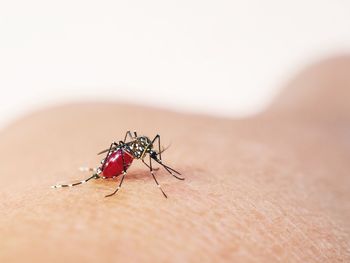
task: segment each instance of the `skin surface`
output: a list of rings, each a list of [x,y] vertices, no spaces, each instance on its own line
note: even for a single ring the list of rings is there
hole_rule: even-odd
[[[263,114],[247,119],[235,120],[177,113],[149,108],[109,103],[81,103],[46,109],[24,117],[0,132],[0,262],[350,262],[350,256],[350,157],[350,58],[339,57],[312,66],[290,81],[287,88]],[[111,180],[94,180],[75,188],[50,189],[50,185],[88,178],[90,173],[77,170],[80,165],[97,166],[102,157],[95,154],[108,147],[113,140],[119,141],[130,128],[150,137],[160,133],[163,146],[172,145],[163,155],[164,162],[182,173],[186,180],[180,182],[162,169],[156,172],[156,177],[169,197],[165,199],[145,166],[139,161],[134,161],[120,191],[113,197],[103,198],[116,188],[121,177]]]

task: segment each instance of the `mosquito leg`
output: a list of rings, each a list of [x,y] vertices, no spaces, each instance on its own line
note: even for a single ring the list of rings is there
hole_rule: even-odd
[[[121,149],[121,153],[123,164],[123,173],[122,178],[118,186],[114,192],[105,196],[105,197],[109,197],[114,195],[118,192],[121,187],[125,177],[127,173],[126,171],[126,167],[124,158],[124,154],[123,149]]]
[[[149,166],[143,159],[142,161],[150,170],[150,172],[157,186],[161,191],[163,194],[166,199],[167,197],[167,196],[161,187],[161,186],[158,182],[154,174],[154,170],[153,170],[151,161],[151,157],[150,156],[150,161]]]
[[[101,177],[96,173],[94,174],[90,177],[86,179],[76,183],[70,184],[58,184],[51,187],[53,188],[67,187],[71,187],[85,183],[92,179],[97,179]]]
[[[104,153],[108,152],[108,155],[113,149],[113,151],[117,149],[119,146],[116,142],[113,142],[110,147],[111,148],[108,148],[99,152],[97,155],[100,155]],[[114,150],[113,148],[114,146]]]
[[[157,139],[158,141],[158,151],[159,159],[162,160],[161,153],[161,149],[160,136],[161,135],[157,134],[152,141],[152,145],[154,144]]]
[[[137,134],[134,130],[134,135],[133,137],[130,130],[126,132],[123,142],[125,143],[128,135],[131,139],[131,140],[135,140],[133,139],[137,138]]]
[[[121,187],[124,180],[125,176],[127,173],[128,172],[123,172],[123,175],[121,180],[118,186],[114,192],[105,196],[105,197],[109,197],[114,195],[118,192]]]

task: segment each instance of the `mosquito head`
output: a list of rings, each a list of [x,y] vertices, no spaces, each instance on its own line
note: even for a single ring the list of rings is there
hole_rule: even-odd
[[[151,158],[157,160],[158,160],[158,153],[156,151],[152,150],[149,152]]]

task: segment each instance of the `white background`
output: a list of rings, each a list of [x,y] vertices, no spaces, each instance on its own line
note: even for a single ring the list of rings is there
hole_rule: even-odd
[[[325,56],[350,50],[350,2],[345,0],[295,0],[283,1],[279,0],[217,1],[192,0],[178,1],[129,1],[111,1],[63,0],[59,1],[37,0],[0,0],[0,126],[22,114],[51,104],[80,100],[111,100],[146,104],[183,111],[190,111],[237,117],[254,113],[264,108],[278,92],[285,80],[306,65]]]

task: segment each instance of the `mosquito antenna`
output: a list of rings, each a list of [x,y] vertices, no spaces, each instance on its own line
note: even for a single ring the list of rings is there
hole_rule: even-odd
[[[171,145],[170,143],[168,146],[164,147],[163,148],[160,152],[157,152],[157,156],[159,154],[161,154],[167,150],[167,148],[168,150]]]

